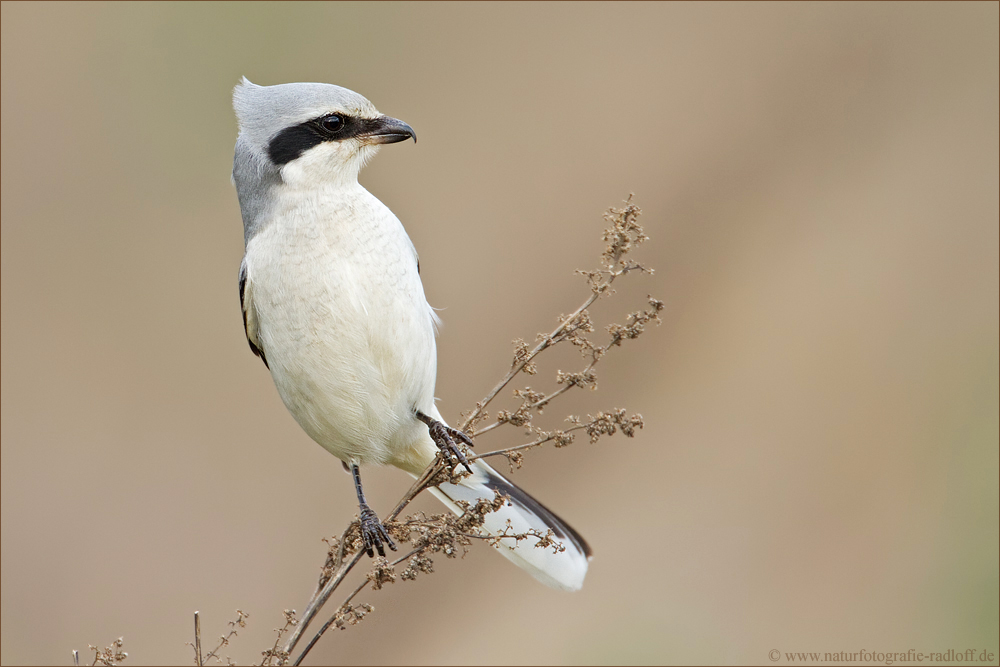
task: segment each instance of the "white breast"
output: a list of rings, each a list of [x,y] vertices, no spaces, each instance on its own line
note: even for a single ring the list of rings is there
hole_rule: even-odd
[[[433,312],[425,300],[412,245],[398,219],[386,207],[359,185],[287,191],[278,200],[284,205],[248,243],[246,259],[260,343],[283,401],[305,432],[341,460],[383,464],[422,437],[426,428],[412,417],[413,410],[432,411],[436,365]]]

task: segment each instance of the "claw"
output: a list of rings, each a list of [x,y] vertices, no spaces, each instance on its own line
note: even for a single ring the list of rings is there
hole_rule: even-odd
[[[469,461],[457,443],[456,439],[470,447],[474,446],[471,439],[464,433],[428,416],[418,410],[415,415],[428,426],[430,436],[442,453],[449,461],[456,460],[471,474],[473,472]]]
[[[468,460],[453,438],[453,430],[445,426],[439,422],[437,422],[430,427],[430,435],[437,445],[449,458],[453,458],[463,465],[471,475],[472,471]]]
[[[374,551],[378,552],[379,556],[385,557],[383,544],[387,545],[391,550],[396,551],[397,547],[386,531],[384,526],[370,507],[363,505],[360,509],[359,519],[361,536],[366,554],[370,557],[374,557]]]

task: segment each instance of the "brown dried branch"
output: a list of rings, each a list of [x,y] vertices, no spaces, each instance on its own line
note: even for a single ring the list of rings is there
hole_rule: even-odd
[[[195,652],[195,662],[198,667],[203,667],[204,663],[201,645],[201,638],[200,615],[198,611],[194,611],[195,637],[195,642],[194,646]]]
[[[574,387],[597,388],[597,379],[594,368],[611,348],[620,346],[623,340],[634,339],[641,335],[650,321],[660,322],[659,313],[664,307],[663,302],[648,296],[650,309],[629,313],[624,324],[608,325],[609,340],[603,345],[597,345],[587,336],[595,330],[588,309],[600,296],[612,293],[611,285],[620,276],[636,269],[652,274],[652,270],[637,263],[626,261],[627,254],[648,238],[637,222],[640,211],[631,201],[631,195],[622,209],[610,209],[604,218],[611,224],[603,235],[603,239],[610,242],[602,254],[603,267],[599,270],[578,272],[586,277],[591,287],[591,295],[571,316],[560,315],[560,325],[551,333],[538,335],[539,343],[530,351],[522,339],[515,339],[515,352],[511,368],[507,375],[475,408],[463,424],[464,431],[485,419],[485,408],[518,373],[537,374],[535,358],[544,350],[563,342],[568,342],[578,348],[589,363],[580,371],[568,373],[557,370],[556,383],[562,387],[546,395],[530,389],[516,390],[513,395],[522,402],[514,411],[500,410],[494,423],[470,432],[473,438],[506,424],[518,427],[530,426],[535,412],[541,413],[551,401]]]
[[[347,575],[360,560],[364,552],[351,546],[353,557],[329,575],[321,575],[322,586],[314,594],[294,631],[286,642],[282,650],[289,655],[293,652],[298,642],[318,612]],[[387,525],[423,490],[429,486],[429,482],[437,477],[445,467],[440,456],[413,484],[394,509],[383,522]],[[345,532],[340,544],[348,544],[351,532],[357,529],[357,520]],[[299,656],[298,661],[303,658],[304,654]],[[342,559],[350,554],[344,553]]]
[[[111,666],[120,664],[127,659],[128,654],[122,650],[123,646],[123,638],[120,637],[109,646],[102,650],[93,645],[88,645],[88,649],[95,652],[93,665]]]
[[[272,647],[262,652],[263,658],[261,665],[281,665],[286,663],[288,658],[288,654],[278,647],[284,634],[291,628],[298,624],[295,610],[289,610],[287,609],[283,612],[285,620],[284,627],[274,629],[277,635]]]
[[[361,591],[370,586],[374,590],[379,590],[386,584],[396,581],[395,566],[405,561],[410,561],[400,578],[404,580],[414,580],[417,572],[433,572],[433,564],[426,552],[443,553],[450,558],[456,557],[461,547],[463,557],[471,542],[469,531],[475,531],[482,526],[486,515],[500,509],[509,499],[498,492],[492,500],[481,499],[474,504],[457,501],[464,511],[461,515],[447,514],[437,514],[427,517],[423,514],[411,515],[403,521],[384,522],[391,533],[402,542],[412,542],[415,549],[391,562],[383,557],[376,557],[373,562],[373,569],[314,636],[292,664],[298,665],[331,627],[345,630],[348,625],[355,625],[375,609],[370,605],[353,606],[353,600]],[[527,533],[519,534],[511,533],[500,536],[519,540],[535,535],[544,546],[562,547],[552,541],[552,534],[540,534],[532,530]],[[360,609],[364,611],[360,614],[356,613]]]
[[[573,431],[586,430],[592,444],[596,443],[602,435],[614,435],[619,428],[627,437],[634,437],[636,428],[641,429],[644,425],[642,416],[638,413],[628,417],[625,410],[616,408],[608,413],[601,412],[596,416],[587,415],[587,422],[571,415],[565,419],[574,425],[564,430],[543,431],[539,429],[534,429],[539,437],[531,442],[516,446],[492,451],[471,456],[470,460],[504,455],[513,468],[520,468],[523,459],[521,452],[541,446],[552,441],[555,447],[560,448],[571,444],[575,438]]]
[[[220,642],[213,650],[203,657],[201,653],[201,637],[200,616],[199,612],[195,611],[195,641],[186,644],[193,647],[195,655],[194,660],[196,665],[204,665],[214,658],[217,662],[221,663],[221,659],[217,654],[223,647],[228,645],[231,638],[237,636],[239,629],[246,627],[246,620],[250,615],[238,609],[236,610],[237,618],[227,623],[230,627],[228,634],[220,636]]]
[[[649,309],[631,313],[627,316],[626,324],[612,324],[607,327],[610,337],[606,345],[598,346],[580,333],[594,331],[587,320],[588,327],[577,326],[565,332],[565,339],[581,349],[582,353],[590,358],[588,365],[580,371],[573,373],[567,373],[557,369],[556,384],[564,385],[546,396],[529,388],[514,391],[514,396],[521,399],[521,405],[513,412],[502,410],[497,412],[497,421],[472,433],[469,437],[476,437],[507,423],[517,426],[530,426],[534,411],[542,412],[551,401],[574,387],[588,388],[594,391],[597,387],[597,378],[594,368],[612,347],[620,347],[623,341],[637,339],[645,330],[645,325],[652,321],[660,323],[659,313],[664,307],[664,303],[648,295]]]

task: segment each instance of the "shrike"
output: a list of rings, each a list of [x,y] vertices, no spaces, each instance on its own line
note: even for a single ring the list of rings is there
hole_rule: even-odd
[[[495,490],[509,496],[509,503],[487,516],[484,531],[492,535],[552,530],[565,551],[534,547],[538,539],[501,539],[500,552],[546,585],[573,591],[582,587],[591,550],[575,530],[481,460],[467,461],[459,443],[472,444],[465,434],[446,425],[433,401],[436,376],[435,315],[424,296],[416,250],[396,215],[357,182],[360,170],[382,145],[417,138],[409,124],[380,114],[366,98],[339,86],[315,83],[258,86],[244,78],[234,89],[234,106],[239,126],[232,172],[244,223],[245,253],[239,272],[239,286],[245,331],[251,350],[266,364],[285,406],[308,435],[350,468],[358,496],[361,534],[368,556],[397,548],[363,495],[359,470],[361,464],[390,464],[417,476],[433,461],[438,450],[473,473],[457,484],[445,483],[430,490],[455,514],[463,512],[456,502],[493,498]]]

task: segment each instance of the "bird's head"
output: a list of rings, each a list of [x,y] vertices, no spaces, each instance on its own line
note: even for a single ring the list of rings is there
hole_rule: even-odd
[[[293,83],[259,87],[244,78],[234,89],[233,101],[240,132],[237,144],[237,161],[242,150],[245,158],[264,171],[277,170],[285,184],[305,184],[346,180],[355,182],[362,167],[378,150],[381,144],[394,143],[417,137],[412,128],[404,122],[380,114],[371,102],[355,92],[335,85],[318,83]]]

